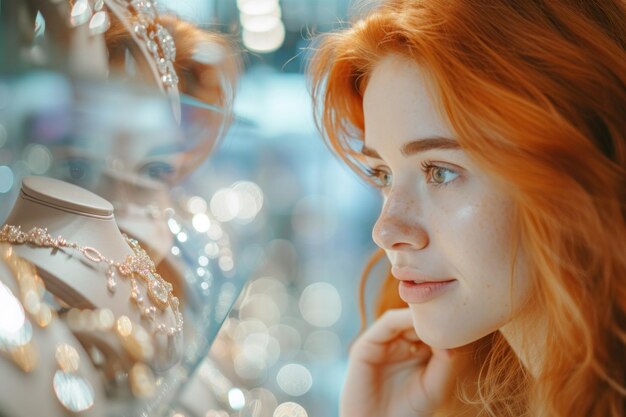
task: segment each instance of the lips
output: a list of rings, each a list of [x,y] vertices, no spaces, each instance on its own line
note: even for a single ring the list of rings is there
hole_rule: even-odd
[[[392,272],[393,276],[401,281],[399,285],[399,294],[402,299],[409,304],[419,304],[424,303],[433,299],[444,293],[458,284],[457,279],[447,278],[435,278],[423,275],[410,268],[404,267],[393,267]]]
[[[417,283],[430,283],[445,282],[455,280],[449,277],[441,278],[436,278],[422,274],[418,272],[414,269],[409,267],[403,267],[393,266],[391,271],[393,276],[397,279],[401,281],[411,281]]]

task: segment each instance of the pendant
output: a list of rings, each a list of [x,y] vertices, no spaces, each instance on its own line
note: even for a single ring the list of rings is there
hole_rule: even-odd
[[[161,310],[165,310],[167,308],[169,299],[169,292],[166,286],[160,281],[156,279],[151,279],[148,285],[148,294],[150,298]]]
[[[115,268],[112,265],[107,271],[106,276],[107,274],[107,288],[110,293],[113,294],[115,293],[117,284]]]

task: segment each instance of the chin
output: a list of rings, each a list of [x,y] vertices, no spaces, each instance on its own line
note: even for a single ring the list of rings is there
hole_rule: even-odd
[[[414,328],[418,336],[423,342],[432,347],[438,349],[449,349],[456,348],[467,345],[478,340],[494,331],[476,327],[470,326],[469,323],[461,318],[445,316],[440,314],[432,317],[414,306],[409,305],[412,312],[413,324]]]

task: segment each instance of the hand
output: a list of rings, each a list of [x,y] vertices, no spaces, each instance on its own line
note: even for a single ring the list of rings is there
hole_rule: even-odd
[[[410,310],[407,308],[388,311],[357,339],[350,352],[347,376],[340,404],[340,417],[430,417],[449,399],[453,392],[457,380],[469,363],[471,356],[452,350],[435,349],[420,341],[414,329]]]

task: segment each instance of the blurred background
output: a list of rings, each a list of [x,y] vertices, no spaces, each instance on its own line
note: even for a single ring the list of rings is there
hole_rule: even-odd
[[[378,193],[363,183],[331,154],[314,125],[310,98],[304,72],[312,36],[345,26],[354,6],[347,0],[161,0],[158,6],[208,31],[225,34],[239,46],[244,64],[234,103],[234,121],[217,149],[198,168],[170,191],[189,213],[189,225],[199,233],[211,232],[207,214],[228,229],[233,245],[253,254],[259,265],[244,278],[246,284],[212,344],[209,356],[198,361],[194,383],[186,385],[169,411],[169,416],[231,417],[336,417],[339,396],[346,369],[348,347],[361,326],[357,304],[357,290],[363,268],[374,248],[370,232],[380,205]],[[6,216],[23,175],[53,175],[50,150],[40,144],[11,148],[7,131],[0,124],[0,220]],[[89,164],[70,167],[73,178],[90,176]],[[11,105],[7,91],[0,88],[0,109]],[[166,168],[154,165],[149,168],[157,176]],[[198,261],[201,267],[208,262],[202,255]],[[219,268],[229,270],[228,259]]]
[[[345,374],[348,348],[360,325],[357,303],[357,289],[363,267],[374,248],[371,238],[371,229],[380,203],[376,191],[369,188],[332,155],[314,126],[311,103],[304,71],[313,35],[343,27],[351,10],[349,0],[285,0],[213,1],[169,1],[176,13],[208,28],[216,28],[235,37],[244,54],[245,70],[234,102],[237,121],[211,159],[189,179],[195,190],[227,190],[238,181],[245,180],[258,185],[263,193],[263,209],[254,226],[262,236],[267,268],[250,282],[224,325],[211,353],[215,357],[228,357],[233,363],[232,371],[226,369],[235,386],[245,391],[254,390],[261,400],[259,416],[272,416],[277,405],[290,401],[301,406],[300,415],[292,411],[284,416],[332,417],[337,415],[339,394]],[[222,338],[237,340],[237,350],[222,349]],[[237,408],[236,397],[231,394],[231,407]]]

